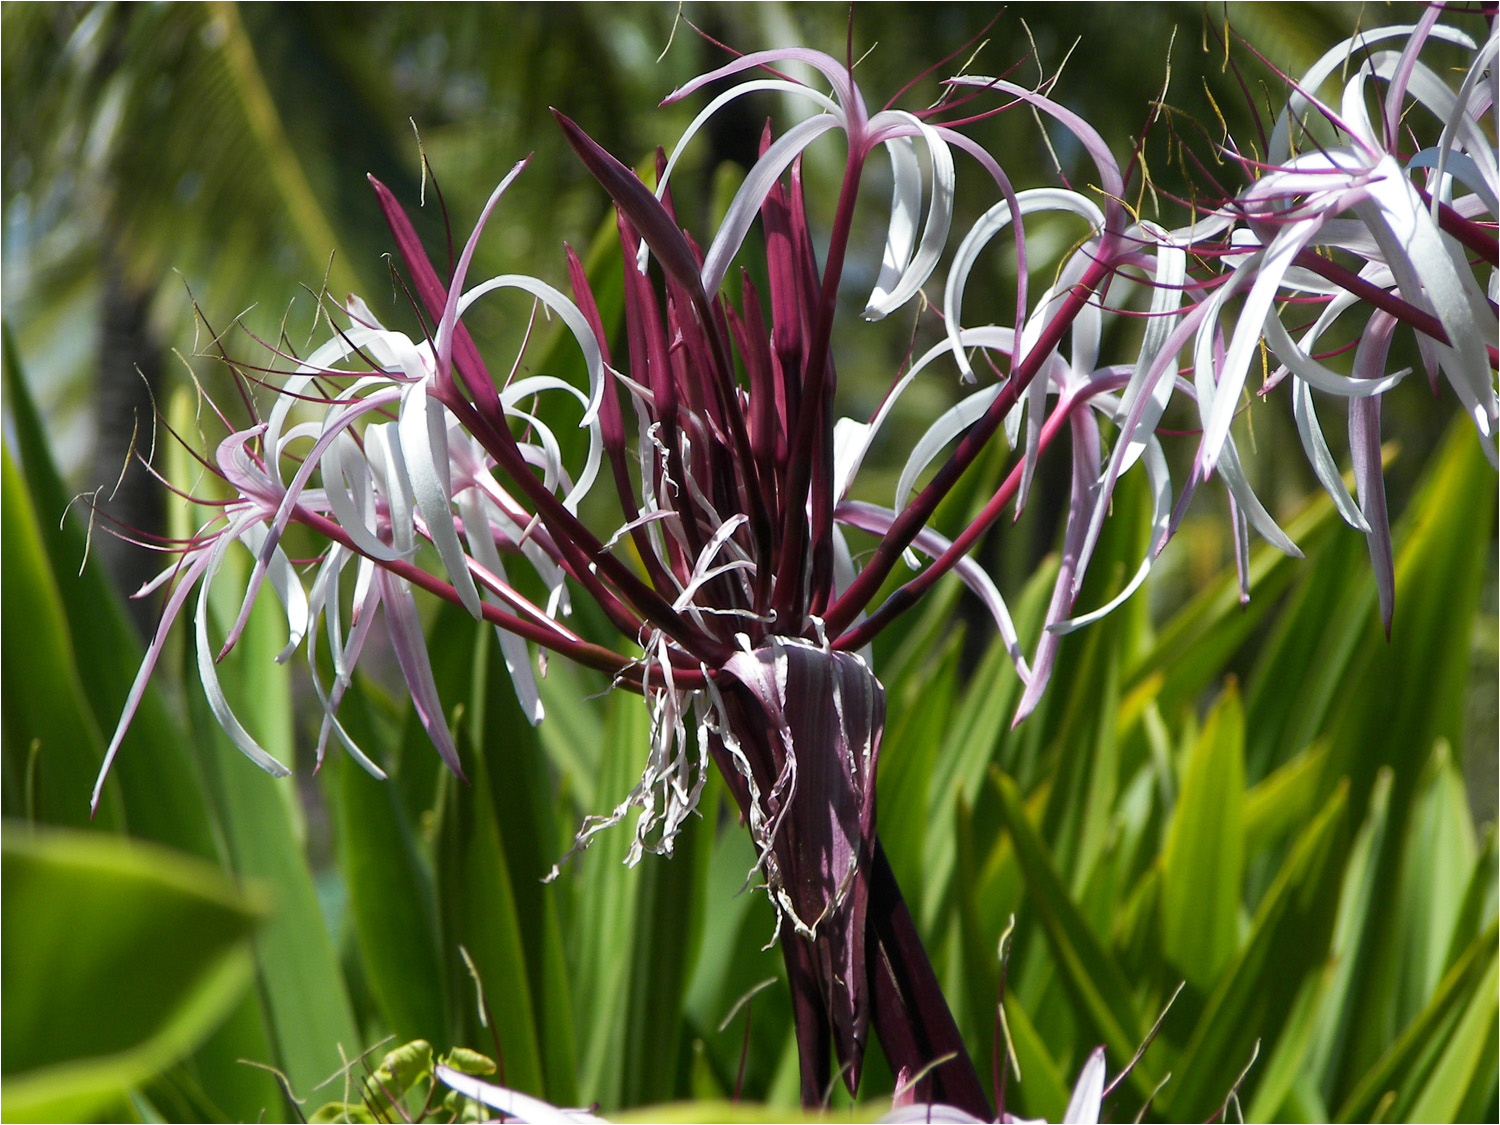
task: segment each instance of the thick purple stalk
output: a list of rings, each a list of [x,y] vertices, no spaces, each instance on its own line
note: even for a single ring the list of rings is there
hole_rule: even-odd
[[[942,1057],[953,1056],[928,1071],[916,1085],[917,1101],[954,1105],[982,1120],[993,1120],[994,1113],[936,977],[878,837],[875,841],[867,916],[868,969],[871,1000],[871,1020],[893,1070],[917,1074]]]

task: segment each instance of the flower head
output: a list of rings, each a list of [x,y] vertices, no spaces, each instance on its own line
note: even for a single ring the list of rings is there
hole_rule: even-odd
[[[734,78],[696,117],[670,158],[661,153],[654,189],[560,113],[562,132],[617,208],[625,300],[622,331],[604,323],[580,259],[567,252],[570,294],[537,278],[511,273],[468,285],[478,239],[524,160],[496,187],[448,278],[434,267],[399,201],[371,180],[409,276],[420,336],[385,328],[356,297],[338,311],[335,336],[290,371],[267,418],[226,438],[212,466],[234,493],[160,580],[175,582],[109,758],[194,584],[200,673],[216,715],[242,749],[270,772],[286,772],[236,722],[215,676],[205,596],[232,544],[247,546],[256,561],[224,654],[268,583],[287,611],[290,654],[305,640],[325,718],[318,753],[332,734],[377,775],[336,717],[378,607],[421,720],[447,765],[462,774],[421,636],[413,593],[418,586],[493,624],[525,714],[541,720],[532,645],[602,670],[650,705],[653,739],[639,784],[614,811],[584,823],[576,847],[638,810],[629,859],[665,851],[697,803],[711,758],[738,803],[773,903],[794,988],[805,1098],[821,1100],[831,1050],[853,1090],[872,1018],[886,1020],[892,1062],[922,1069],[954,1030],[930,972],[875,972],[866,941],[881,941],[883,964],[912,968],[921,952],[876,841],[874,792],[885,710],[883,690],[863,651],[886,625],[951,571],[990,610],[1024,685],[1017,722],[1038,704],[1063,635],[1104,615],[1138,589],[1197,487],[1216,476],[1229,490],[1240,559],[1251,527],[1287,553],[1298,551],[1248,485],[1230,428],[1262,340],[1292,380],[1294,415],[1315,470],[1349,521],[1369,536],[1389,622],[1390,553],[1379,474],[1379,399],[1406,375],[1384,370],[1394,328],[1409,323],[1494,457],[1494,237],[1473,219],[1495,213],[1494,153],[1477,118],[1493,107],[1493,35],[1453,94],[1416,56],[1431,38],[1468,43],[1427,18],[1413,29],[1369,33],[1345,46],[1361,56],[1338,113],[1313,97],[1337,60],[1331,54],[1300,84],[1246,190],[1178,230],[1133,214],[1125,203],[1128,175],[1093,128],[1044,91],[985,76],[952,79],[955,100],[918,113],[868,107],[848,65],[802,48],[746,55],[686,85],[673,99]],[[953,231],[957,153],[976,160],[992,205],[960,242],[944,276],[942,340],[892,379],[869,421],[840,417],[832,339],[864,167],[882,150],[891,164],[890,218],[864,319],[878,321],[914,300],[936,273]],[[968,555],[1006,509],[1026,504],[1040,458],[1065,435],[1071,471],[1059,569],[1041,637],[1027,657],[999,590]],[[669,184],[682,147],[729,101],[767,89],[801,97],[815,112],[777,137],[772,130],[705,252],[677,222]],[[1095,165],[1096,191],[1051,187],[1015,192],[998,161],[960,130],[971,100],[1028,106],[1070,132]],[[583,359],[587,383],[491,371],[463,320],[477,299],[514,292],[563,324]],[[851,499],[851,482],[912,381],[941,368],[974,388],[915,438],[889,508]],[[1152,549],[1114,598],[1080,613],[1076,604],[1118,480],[1139,465],[1153,498]],[[1017,452],[1009,472],[973,520],[951,539],[928,526],[942,499],[1000,434]],[[800,157],[811,143],[842,134],[847,159],[825,245],[809,228]],[[968,278],[996,244],[1015,256],[1017,304],[966,323]],[[1191,471],[1176,499],[1157,427],[1175,394],[1190,400],[1203,426]],[[1344,492],[1313,410],[1312,390],[1347,398],[1359,498]],[[1348,376],[1329,369],[1311,352],[1332,321],[1353,308],[1373,309]],[[1394,148],[1399,109],[1413,97],[1445,122],[1438,142],[1402,164]],[[1044,212],[1080,225],[1081,237],[1055,270],[1031,256],[1026,225]],[[624,641],[624,654],[584,638],[562,623],[577,596],[593,600]],[[281,543],[294,522],[326,540],[308,593]],[[971,1066],[963,1059],[931,1072],[937,1095],[983,1107]],[[1108,355],[1109,320],[1125,313],[1146,320],[1138,350]],[[1091,1059],[1069,1120],[1097,1119],[1103,1058]],[[604,532],[583,521],[580,501],[603,482],[620,508]],[[733,270],[759,220],[768,293]],[[1323,304],[1317,321],[1295,342],[1281,309],[1310,296]],[[786,61],[811,65],[828,92],[793,82],[771,68]],[[547,594],[536,603],[507,577],[508,566],[528,566]],[[566,458],[557,415],[587,432],[584,453]],[[1334,128],[1336,144],[1300,141],[1309,111]],[[1365,110],[1367,84],[1388,85],[1380,129]],[[316,636],[328,638],[335,682],[318,683]],[[858,566],[844,530],[878,537]],[[877,605],[902,560],[918,570]],[[1492,269],[1487,292],[1467,255]],[[1400,33],[1402,52],[1371,49]]]

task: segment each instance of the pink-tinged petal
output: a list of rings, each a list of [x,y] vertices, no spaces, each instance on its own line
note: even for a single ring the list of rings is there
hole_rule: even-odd
[[[451,582],[464,608],[477,620],[482,616],[480,596],[468,571],[465,555],[453,524],[446,413],[442,405],[429,394],[426,386],[419,384],[405,389],[402,397],[398,425],[401,451],[417,506],[426,524],[428,535],[437,550]]]
[[[951,153],[942,134],[913,115],[891,111],[877,115],[871,128],[878,128],[888,118],[918,131],[926,144],[931,170],[931,199],[920,245],[914,256],[907,250],[916,218],[908,201],[898,197],[893,205],[892,236],[888,236],[888,254],[875,289],[862,316],[869,320],[881,319],[910,300],[929,279],[947,243],[952,219],[956,177]],[[886,267],[898,263],[899,267],[892,276]],[[887,141],[895,165],[895,151]]]
[[[412,280],[417,295],[430,315],[437,319],[447,305],[447,291],[432,265],[410,220],[392,193],[373,176],[368,176]],[[462,376],[464,387],[483,411],[494,402],[495,389],[486,367],[467,329],[459,322],[453,331],[452,362]]]
[[[990,577],[972,558],[964,557],[954,565],[953,571],[981,601],[989,611],[1023,684],[1031,679],[1031,672],[1020,648],[1018,636],[1006,602]],[[840,523],[877,535],[885,535],[897,517],[895,512],[858,501],[846,501],[836,506],[835,515]],[[933,559],[938,558],[952,547],[952,542],[932,529],[924,528],[913,540],[912,547]]]
[[[892,197],[891,214],[880,270],[864,316],[868,319],[880,319],[884,314],[878,313],[872,318],[870,313],[896,286],[909,264],[916,245],[918,223],[921,212],[921,174],[914,141],[907,135],[884,141],[891,165],[892,179]]]
[[[1236,568],[1239,588],[1239,601],[1242,606],[1248,604],[1250,598],[1249,551],[1248,526],[1244,510],[1237,502],[1233,488],[1228,502]]]
[[[1159,442],[1154,436],[1144,442],[1142,462],[1153,495],[1152,544],[1159,543],[1167,536],[1171,513],[1171,484],[1168,466]],[[1142,585],[1150,570],[1157,552],[1150,547],[1134,575],[1119,594],[1098,609],[1049,626],[1055,632],[1066,634],[1102,619],[1127,601]],[[1108,506],[1107,502],[1096,505],[1094,522],[1098,521]],[[1085,560],[1089,557],[1095,544],[1091,539],[1083,550]],[[1075,599],[1082,571],[1074,573]],[[1106,502],[1111,492],[1103,491]]]
[[[968,278],[981,252],[994,237],[1015,221],[1014,205],[1008,200],[1001,200],[976,222],[955,252],[945,285],[944,302],[945,328],[956,359],[966,381],[973,381],[973,371],[964,353],[960,336],[963,298]],[[1071,212],[1085,219],[1096,231],[1104,225],[1104,215],[1092,201],[1076,192],[1052,188],[1040,188],[1020,193],[1015,199],[1021,215],[1052,210]]]
[[[918,477],[937,456],[944,447],[984,416],[1003,388],[1003,384],[996,384],[972,393],[944,412],[922,435],[914,445],[900,476],[896,489],[894,507],[898,510],[904,508]]]
[[[1391,73],[1384,108],[1384,134],[1393,143],[1400,127],[1403,107],[1414,70],[1418,67],[1418,56],[1443,13],[1441,5],[1432,5],[1421,17],[1406,42]],[[1440,115],[1438,120],[1447,120],[1447,115]]]
[[[567,390],[585,404],[586,409],[579,427],[597,429],[597,417],[605,387],[603,352],[599,341],[582,312],[567,296],[553,286],[529,276],[506,274],[489,279],[464,294],[459,311],[465,311],[479,297],[500,289],[509,288],[527,293],[560,318],[573,336],[583,354],[589,381],[589,391],[587,396],[560,380],[551,380],[547,385]],[[597,459],[597,450],[590,454]]]
[[[287,617],[289,638],[287,644],[277,658],[277,663],[285,663],[300,644],[307,633],[310,619],[308,599],[297,574],[286,554],[278,545],[272,551],[266,575],[278,600],[282,605]],[[264,527],[258,523],[248,527],[241,540],[259,557],[267,535]]]
[[[259,766],[274,777],[289,776],[290,770],[266,751],[240,723],[229,705],[216,671],[214,653],[209,641],[208,628],[209,589],[221,566],[228,546],[246,532],[246,525],[232,525],[220,538],[211,550],[201,583],[195,614],[195,627],[197,666],[204,693],[216,720],[238,749]]]
[[[1300,133],[1310,107],[1316,105],[1312,96],[1329,76],[1346,65],[1351,59],[1364,58],[1374,44],[1393,39],[1406,40],[1415,29],[1414,25],[1393,25],[1359,33],[1328,50],[1293,87],[1286,106],[1278,117],[1268,147],[1268,161],[1274,164],[1283,164],[1293,156],[1292,126],[1295,121]],[[1473,41],[1460,33],[1442,29],[1445,39],[1473,48]],[[1302,138],[1299,134],[1295,143],[1301,148]]]
[[[385,496],[393,546],[398,550],[408,554],[415,550],[415,498],[401,448],[398,425],[390,422],[367,426],[364,435],[367,460],[374,476],[377,489]]]
[[[1359,504],[1368,528],[1366,537],[1375,579],[1382,623],[1388,639],[1391,631],[1394,601],[1393,553],[1380,450],[1380,397],[1349,400],[1349,439]]]
[[[827,79],[839,104],[848,120],[847,127],[852,139],[859,138],[862,142],[868,118],[866,105],[845,64],[824,53],[802,48],[779,48],[744,55],[714,70],[697,77],[672,92],[662,104],[668,104],[683,99],[707,84],[756,68],[770,68],[780,62],[799,62],[815,68]]]
[[[1080,116],[1048,97],[1029,89],[1001,79],[976,76],[961,76],[947,80],[949,84],[984,88],[1011,95],[1050,115],[1070,131],[1093,159],[1100,175],[1102,192],[1109,202],[1109,209],[1116,219],[1124,213],[1119,201],[1124,198],[1124,180],[1117,163],[1108,145],[1094,128]]]
[[[1097,1048],[1090,1055],[1081,1073],[1063,1119],[1064,1125],[1099,1125],[1106,1073],[1105,1066],[1105,1053],[1103,1048]]]
[[[821,93],[799,83],[783,79],[764,79],[743,82],[716,96],[704,109],[700,111],[678,139],[659,179],[656,194],[659,199],[663,197],[672,172],[690,142],[713,115],[731,101],[751,93],[778,92],[806,98],[842,121],[842,112],[836,102]]]
[[[1170,400],[1174,380],[1164,376],[1164,364],[1173,364],[1185,340],[1178,338],[1176,350],[1170,350],[1187,272],[1187,255],[1184,249],[1171,243],[1169,234],[1154,224],[1142,224],[1142,232],[1156,240],[1154,284],[1144,338],[1130,382],[1122,394],[1116,421],[1121,427],[1120,440],[1124,447],[1115,473],[1125,473],[1141,455]]]
[[[1200,413],[1203,423],[1203,473],[1211,473],[1216,467],[1244,388],[1250,365],[1260,346],[1263,330],[1286,273],[1297,254],[1301,252],[1316,234],[1320,221],[1316,218],[1283,229],[1266,249],[1257,255],[1252,281],[1235,325],[1228,350],[1217,369],[1200,367],[1196,376],[1200,398]],[[1214,383],[1211,397],[1205,397],[1204,388],[1207,381]]]
[[[458,778],[467,781],[443,711],[427,652],[420,622],[409,583],[381,568],[376,568],[375,578],[393,650],[419,719],[443,761]]]
[[[411,550],[409,545],[405,551],[382,540],[375,519],[370,483],[370,470],[363,453],[346,431],[356,415],[350,413],[342,420],[347,424],[325,432],[294,477],[292,488],[305,485],[314,467],[319,470],[326,499],[334,517],[357,549],[377,561],[388,561],[403,557]],[[282,502],[271,530],[277,540],[289,520],[293,503]],[[394,406],[399,402],[399,392],[384,396],[387,405]],[[289,488],[288,498],[298,494]]]
[[[331,693],[324,688],[319,672],[316,651],[317,628],[312,628],[308,636],[307,651],[310,677],[323,712],[323,718],[316,747],[317,768],[321,767],[329,734],[335,734],[358,764],[378,780],[386,780],[386,773],[365,754],[337,719],[338,707],[350,683],[340,635],[338,585],[339,576],[351,553],[338,546],[332,548],[319,573],[310,598],[310,609],[315,624],[318,616],[326,614],[331,645],[334,650],[335,681]]]
[[[451,366],[459,300],[471,261],[486,222],[502,195],[530,161],[528,157],[517,163],[494,189],[464,247],[449,284],[445,307],[439,322],[435,341],[436,363],[439,379],[445,378]]]
[[[157,628],[128,694],[115,730],[105,754],[90,800],[91,813],[96,812],[109,770],[122,744],[170,633],[188,597],[207,569],[212,551],[205,549],[194,554],[181,565],[168,572],[175,576],[175,584],[163,608]]]
[[[1341,476],[1316,415],[1311,389],[1308,384],[1300,380],[1293,380],[1292,395],[1293,415],[1304,450],[1318,480],[1332,500],[1341,518],[1353,528],[1368,533],[1370,526],[1342,482]]]
[[[911,1103],[896,1108],[879,1118],[880,1123],[946,1123],[953,1125],[969,1125],[969,1123],[982,1123],[984,1119],[975,1116],[957,1107],[943,1104]],[[1006,1120],[1017,1120],[1009,1117]]]
[[[1303,558],[1303,553],[1279,526],[1250,487],[1241,467],[1234,442],[1229,439],[1222,448],[1217,473],[1227,486],[1243,514],[1260,535],[1290,557]]]
[[[1306,349],[1293,340],[1273,309],[1267,316],[1264,326],[1266,344],[1296,377],[1310,388],[1342,397],[1363,397],[1382,394],[1396,386],[1412,371],[1409,367],[1390,374],[1380,373],[1368,379],[1355,379],[1344,376],[1313,359]]]
[[[1098,501],[1098,493],[1094,486],[1099,474],[1100,446],[1098,427],[1090,412],[1070,410],[1068,414],[1072,439],[1072,483],[1061,560],[1052,598],[1045,615],[1045,625],[1063,622],[1071,613],[1076,596],[1076,577],[1086,569],[1088,558],[1084,553],[1088,528]],[[1045,627],[1031,663],[1032,679],[1026,686],[1012,722],[1013,727],[1031,714],[1043,694],[1055,663],[1060,633]],[[1056,409],[1062,410],[1069,404],[1061,403]]]
[[[1500,421],[1500,412],[1485,343],[1495,335],[1495,317],[1469,270],[1458,270],[1436,225],[1393,159],[1386,157],[1381,165],[1382,176],[1369,184],[1369,199],[1354,208],[1381,244],[1386,263],[1396,276],[1403,297],[1416,306],[1434,312],[1449,337],[1449,345],[1437,345],[1449,382],[1484,440],[1484,447],[1493,464],[1496,459],[1494,440]]]
[[[1393,615],[1394,595],[1393,555],[1380,446],[1381,400],[1377,397],[1349,400],[1349,439],[1357,493],[1361,510],[1368,524],[1367,539],[1384,628],[1389,638]],[[1390,314],[1376,313],[1371,319],[1357,349],[1352,370],[1356,378],[1369,377],[1384,368],[1397,322]]]
[[[721,285],[730,265],[766,198],[795,159],[816,138],[838,127],[840,123],[833,115],[820,115],[794,125],[774,143],[750,170],[728,209],[705,258],[702,273],[702,290],[710,295],[716,293]]]
[[[532,667],[529,647],[524,639],[497,627],[496,632],[502,655],[523,713],[531,725],[536,726],[545,716]],[[459,501],[466,537],[476,561],[502,582],[509,583],[485,513],[482,495],[476,489],[470,489],[461,494]],[[486,600],[499,605],[494,597],[486,594]]]
[[[1500,194],[1500,172],[1493,148],[1477,123],[1481,111],[1475,106],[1476,96],[1482,94],[1484,80],[1494,81],[1494,67],[1500,51],[1500,35],[1493,30],[1470,66],[1455,97],[1456,106],[1451,114],[1441,118],[1445,123],[1438,145],[1441,155],[1436,165],[1439,178],[1451,167],[1453,175],[1463,180],[1484,199],[1488,214],[1495,215]],[[1476,184],[1460,172],[1457,165],[1467,161]],[[1469,153],[1466,157],[1457,152],[1454,141],[1461,141]],[[1437,209],[1438,197],[1434,192],[1433,209]]]

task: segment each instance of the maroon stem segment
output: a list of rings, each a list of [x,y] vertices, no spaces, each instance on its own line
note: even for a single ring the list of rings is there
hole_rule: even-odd
[[[957,1027],[880,842],[876,838],[867,911],[867,960],[872,1022],[892,1069],[916,1074],[932,1066],[916,1085],[917,1101],[953,1105],[987,1122],[995,1115]],[[934,1067],[933,1062],[946,1056],[952,1056]]]

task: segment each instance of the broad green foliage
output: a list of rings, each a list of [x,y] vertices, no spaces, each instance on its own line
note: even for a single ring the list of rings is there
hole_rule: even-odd
[[[149,845],[123,842],[103,833],[84,834],[7,824],[3,839],[3,910],[7,920],[3,941],[3,1110],[6,1121],[84,1120],[119,1111],[132,1090],[199,1045],[232,1008],[253,976],[248,940],[266,905],[209,865]]]

